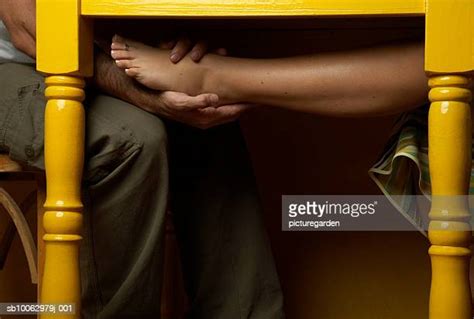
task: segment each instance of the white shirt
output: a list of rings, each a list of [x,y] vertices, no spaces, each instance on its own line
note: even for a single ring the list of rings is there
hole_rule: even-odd
[[[23,63],[30,63],[34,65],[35,61],[25,54],[16,49],[11,42],[9,34],[5,26],[0,19],[0,63],[10,62]]]

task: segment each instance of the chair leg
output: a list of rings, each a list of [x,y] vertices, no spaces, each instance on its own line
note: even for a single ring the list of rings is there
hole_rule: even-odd
[[[9,220],[2,238],[0,240],[0,271],[4,267],[8,254],[16,232],[16,227],[13,220]],[[20,205],[20,209],[23,214],[29,211],[36,200],[36,191],[32,191]]]
[[[19,235],[24,248],[30,272],[32,283],[38,283],[37,260],[37,252],[36,247],[31,231],[25,218],[21,210],[18,206],[14,200],[4,189],[0,187],[0,203],[6,210],[12,219],[15,225]]]

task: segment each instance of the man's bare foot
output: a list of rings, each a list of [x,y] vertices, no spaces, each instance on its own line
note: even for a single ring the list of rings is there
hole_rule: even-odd
[[[127,75],[135,79],[144,85],[152,89],[159,90],[164,90],[177,91],[189,94],[200,94],[202,75],[198,70],[199,68],[191,63],[183,61],[178,64],[173,64],[169,59],[169,50],[156,48],[115,35],[112,40],[111,51],[112,58],[115,59],[117,66],[125,71]]]

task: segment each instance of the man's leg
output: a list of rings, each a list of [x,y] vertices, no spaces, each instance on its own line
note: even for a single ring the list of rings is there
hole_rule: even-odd
[[[284,318],[282,294],[271,251],[262,221],[261,210],[256,188],[255,181],[243,138],[238,123],[226,125],[204,131],[169,122],[167,126],[170,143],[170,156],[171,206],[180,247],[187,289],[191,303],[190,318],[223,319],[267,319]]]
[[[168,168],[166,134],[160,119],[132,105],[104,95],[92,98],[88,112],[87,164],[85,176],[87,192],[86,203],[90,208],[85,223],[91,223],[84,229],[91,230],[89,239],[92,249],[88,249],[84,241],[85,252],[95,252],[95,256],[85,257],[83,265],[91,270],[97,269],[98,289],[94,287],[94,282],[87,283],[84,288],[101,292],[103,310],[99,314],[99,318],[116,318],[134,315],[138,318],[145,318],[146,314],[153,318],[159,318],[160,306],[163,247],[164,219],[167,207],[168,185]],[[92,264],[86,266],[86,261],[96,261]],[[85,296],[93,296],[86,290]]]
[[[86,104],[87,117],[86,162],[84,173],[84,230],[81,248],[81,274],[83,293],[83,314],[85,318],[117,318],[134,316],[138,318],[159,318],[161,282],[162,246],[163,229],[168,190],[168,169],[166,149],[166,136],[163,124],[159,119],[133,106],[113,98],[99,95],[90,97]],[[31,66],[5,64],[0,66],[0,149],[9,153],[16,160],[40,169],[44,168],[43,156],[44,86],[43,79]]]

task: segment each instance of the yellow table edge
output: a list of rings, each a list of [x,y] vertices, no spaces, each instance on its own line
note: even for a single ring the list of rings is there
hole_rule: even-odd
[[[171,1],[165,0],[82,0],[81,5],[81,14],[86,16],[141,17],[259,17],[332,16],[359,16],[376,15],[408,16],[425,15],[425,1],[421,0],[300,0],[182,0]]]

